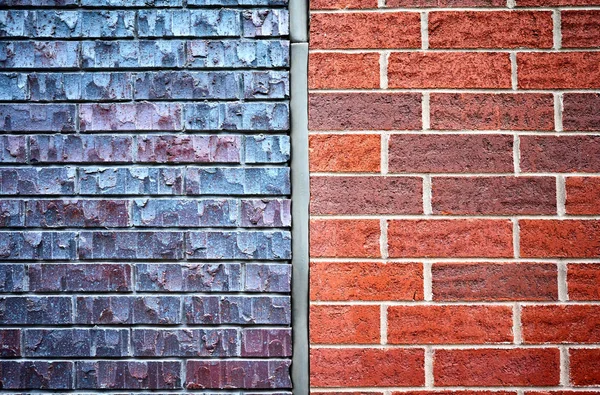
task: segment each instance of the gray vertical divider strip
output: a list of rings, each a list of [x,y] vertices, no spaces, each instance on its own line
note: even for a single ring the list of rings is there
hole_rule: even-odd
[[[308,43],[308,28],[309,24],[308,1],[310,0],[289,0],[290,28],[290,39],[292,43]],[[293,68],[294,57],[292,55],[292,70]]]

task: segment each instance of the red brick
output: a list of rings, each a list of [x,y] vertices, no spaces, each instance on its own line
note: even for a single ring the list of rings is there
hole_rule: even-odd
[[[429,53],[423,52],[402,52],[400,53],[392,53],[389,58],[388,75],[390,88],[511,88],[511,67],[508,53],[444,52]]]
[[[309,57],[309,89],[341,89],[364,88],[380,88],[379,63],[380,54],[372,53],[348,54],[333,53],[312,53]]]
[[[314,130],[415,130],[421,128],[421,94],[415,93],[314,93],[309,95],[309,129]]]
[[[600,221],[590,220],[519,220],[520,232],[520,248],[522,257],[550,257],[595,258],[600,254]]]
[[[436,350],[434,357],[434,378],[436,386],[551,386],[559,384],[560,370],[560,354],[558,348],[538,349],[526,348],[528,349],[488,349],[466,350]]]
[[[596,172],[600,171],[600,136],[582,136],[573,135],[569,136],[520,136],[521,162],[521,170],[525,172],[560,172],[564,173],[573,172]]]
[[[565,93],[563,96],[563,129],[567,131],[600,131],[600,94],[594,93]]]
[[[557,300],[558,293],[556,264],[547,263],[434,263],[432,267],[432,282],[433,300],[438,301],[548,301]]]
[[[503,215],[526,214],[556,214],[556,179],[552,177],[460,177],[442,178],[434,177],[432,181],[432,203],[433,213],[440,214]]]
[[[567,214],[578,215],[591,215],[600,214],[600,177],[566,177],[566,201],[565,205]]]
[[[595,343],[600,341],[600,306],[590,305],[582,305],[556,306],[523,306],[521,314],[522,331],[523,341],[526,343]]]
[[[561,43],[563,48],[593,48],[600,47],[600,10],[565,10],[561,12],[561,29],[562,39]]]
[[[525,391],[525,395],[597,395],[600,393],[597,391]]]
[[[600,385],[600,349],[569,349],[570,365],[570,382],[576,386],[591,386]],[[581,394],[581,392],[577,392],[577,394]]]
[[[553,24],[551,12],[543,11],[459,11],[455,12],[430,12],[429,17],[429,48],[551,48],[553,44]]]
[[[373,8],[377,8],[377,0],[315,0],[310,1],[310,8],[314,10],[325,9],[329,10],[346,9],[356,9]]]
[[[596,5],[600,5],[600,0],[516,0],[516,4],[520,7],[535,6],[575,6]]]
[[[380,225],[379,220],[310,220],[310,255],[313,257],[369,257],[371,258],[380,257],[380,247],[379,243],[380,233]]]
[[[316,176],[311,178],[311,203],[310,207],[311,213],[316,215],[337,214],[419,214],[423,213],[422,194],[422,177],[408,177],[354,176],[334,177]]]
[[[323,13],[311,15],[310,32],[310,41],[312,49],[346,49],[369,48],[421,48],[420,14],[403,12],[375,13],[356,13]]]
[[[419,349],[346,349],[312,348],[310,355],[310,363],[311,385],[315,387],[383,387],[420,386],[424,385],[424,351]]]
[[[357,263],[351,262],[336,263],[332,262],[312,262],[311,267],[311,273],[310,288],[311,300],[334,301],[347,301],[351,300],[372,301],[400,301],[423,300],[423,282],[422,265],[418,263],[404,263],[400,264],[392,263],[362,262]]]
[[[439,130],[534,130],[554,130],[554,111],[553,96],[549,94],[477,94],[470,93],[456,94],[449,93],[447,94],[432,94],[430,98],[431,128]]]
[[[380,135],[342,135],[320,134],[309,136],[309,166],[311,172],[380,172],[381,148]]]
[[[596,88],[600,88],[600,69],[598,65],[600,62],[600,52],[556,52],[552,53],[517,53],[518,77],[518,84],[519,88],[527,89]]]
[[[310,307],[310,339],[312,344],[380,344],[380,306],[315,305]]]
[[[389,150],[389,170],[396,173],[407,172],[430,173],[490,173],[513,172],[513,137],[505,135],[441,135],[404,134],[404,135],[391,135]]]
[[[595,301],[600,300],[600,264],[569,264],[567,267],[567,276],[569,300]]]
[[[500,0],[386,0],[386,7],[422,7],[426,8],[447,7],[505,7],[507,2]]]
[[[393,344],[475,344],[505,342],[513,342],[512,327],[512,308],[508,306],[389,306],[388,311],[388,343]]]
[[[512,224],[510,220],[461,219],[459,220],[395,220],[389,221],[388,232],[389,256],[394,257],[513,257],[512,234]]]
[[[465,390],[461,391],[449,390],[446,391],[442,390],[438,390],[434,391],[412,391],[392,392],[392,395],[517,395],[517,391],[477,391]]]

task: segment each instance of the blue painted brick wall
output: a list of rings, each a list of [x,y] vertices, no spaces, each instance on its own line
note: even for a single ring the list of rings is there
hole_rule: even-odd
[[[142,394],[154,389],[166,393],[289,394],[291,354],[291,235],[289,104],[289,28],[287,0],[0,0],[0,394],[36,390],[46,393],[97,393]]]

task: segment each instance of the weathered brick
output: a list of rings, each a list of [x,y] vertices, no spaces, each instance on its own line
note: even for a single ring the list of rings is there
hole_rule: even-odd
[[[569,368],[570,384],[577,386],[596,386],[600,384],[600,349],[569,349],[570,370]]]
[[[175,296],[141,296],[135,297],[121,296],[91,297],[78,296],[76,302],[75,324],[151,324],[172,325],[181,323],[180,298]]]
[[[565,173],[572,172],[597,172],[600,168],[600,163],[597,159],[600,148],[600,138],[597,136],[576,136],[521,136],[521,170],[525,172],[561,172]]]
[[[521,7],[536,6],[579,6],[594,5],[598,5],[598,0],[517,0],[517,6]]]
[[[580,215],[592,215],[600,213],[600,178],[592,177],[566,177],[566,199],[565,206],[567,214]]]
[[[207,131],[211,130],[232,131],[242,130],[245,131],[276,131],[289,129],[289,107],[288,103],[282,102],[241,102],[211,103],[210,102],[198,104],[184,104],[184,122],[187,130],[194,131]]]
[[[0,169],[0,194],[5,195],[60,195],[64,194],[69,195],[75,193],[75,187],[76,169],[72,167],[64,167],[60,168],[4,168]]]
[[[183,0],[80,0],[82,6],[101,6],[124,7],[150,7],[154,6],[159,7],[169,7],[167,6],[179,7],[183,5]],[[75,0],[66,0],[69,1],[77,1]]]
[[[24,292],[28,290],[26,271],[25,265],[21,264],[0,264],[0,293]]]
[[[277,6],[279,5],[284,6],[288,4],[288,0],[188,0],[187,5],[192,7],[197,6],[199,7],[204,6],[212,6],[216,5],[220,6],[229,5],[227,6],[244,5],[252,6],[257,5],[270,5]]]
[[[448,8],[457,7],[505,7],[506,3],[501,0],[390,0],[386,1],[386,7],[450,7]]]
[[[28,266],[29,282],[29,290],[33,292],[126,292],[132,290],[131,281],[131,267],[126,264],[56,264],[45,263],[41,264],[33,264]]]
[[[310,327],[309,331],[311,344],[380,344],[380,314],[381,308],[377,306],[322,305],[314,305],[310,307]]]
[[[426,135],[413,134],[409,135],[392,135],[389,144],[389,170],[394,173],[407,172],[440,173],[488,173],[513,172],[514,168],[513,159],[513,137],[505,135]]]
[[[7,358],[13,357],[17,357],[21,356],[21,331],[16,329],[0,329],[0,357]]]
[[[132,162],[132,146],[133,142],[132,137],[128,136],[77,135],[38,135],[30,137],[30,158],[31,162],[45,163],[75,163]]]
[[[233,227],[237,226],[239,222],[238,215],[238,201],[229,199],[222,199],[218,200],[214,199],[195,200],[187,199],[136,199],[133,203],[133,225],[144,227],[148,226],[155,227],[170,227],[174,226],[181,227],[209,226],[228,227]]]
[[[0,232],[0,260],[35,260],[39,259],[50,260],[69,260],[76,259],[77,254],[76,247],[76,242],[77,234],[73,232],[40,232],[36,231],[22,232],[7,232]]]
[[[381,137],[377,135],[347,135],[325,134],[309,135],[309,166],[311,172],[380,172],[381,150]]]
[[[52,7],[59,6],[73,6],[78,5],[78,0],[0,0],[0,5],[13,6],[37,6],[44,7],[48,6]],[[83,0],[86,1],[92,1],[90,0]],[[99,0],[104,1],[106,0]]]
[[[279,292],[283,293],[291,291],[291,277],[292,273],[291,266],[287,264],[247,264],[245,267],[245,291],[250,292]]]
[[[115,73],[34,73],[26,75],[27,83],[30,94],[30,100],[35,101],[76,100],[93,100],[97,101],[120,100],[131,99],[133,94],[130,82],[130,73],[115,72]]]
[[[600,11],[596,10],[566,10],[561,13],[561,44],[563,48],[589,48],[600,47],[600,35],[598,32],[600,28]]]
[[[553,301],[558,301],[557,269],[555,264],[537,263],[434,263],[432,267],[432,284],[433,300],[438,301]]]
[[[133,350],[134,356],[153,357],[234,357],[238,355],[237,348],[238,331],[235,329],[222,329],[134,329],[132,337]]]
[[[290,91],[289,72],[273,71],[254,71],[252,72],[243,72],[243,98],[248,99],[285,99],[289,98]]]
[[[241,357],[288,357],[292,356],[292,336],[291,329],[273,329],[251,328],[242,329],[241,344]]]
[[[0,66],[4,69],[33,69],[37,70],[44,69],[52,69],[67,68],[74,69],[79,67],[79,43],[74,41],[5,41],[0,43]]]
[[[567,131],[595,131],[600,130],[600,95],[593,93],[565,93],[563,96],[563,128]]]
[[[520,234],[520,244],[521,256],[526,257],[560,257],[577,258],[596,257],[600,250],[600,222],[593,220],[532,220],[519,220]]]
[[[284,167],[254,168],[226,168],[188,167],[186,171],[186,178],[185,182],[187,195],[283,195],[290,193],[290,173],[289,168]]]
[[[241,217],[239,224],[244,227],[291,227],[291,200],[287,199],[245,199],[241,201]]]
[[[3,163],[24,163],[27,161],[26,152],[26,141],[27,137],[23,136],[15,136],[5,135],[0,137],[0,161]]]
[[[518,87],[522,89],[549,89],[572,88],[600,88],[600,70],[598,70],[597,65],[600,60],[600,53],[596,52],[570,52],[560,53],[557,52],[553,53],[517,53],[518,80]]]
[[[26,74],[16,73],[0,73],[0,100],[12,101],[27,100],[30,98]]]
[[[567,264],[567,276],[569,300],[584,300],[595,301],[600,299],[600,287],[597,286],[600,284],[600,265],[591,263],[589,264]]]
[[[193,72],[171,71],[161,71],[159,72],[136,73],[134,81],[135,99],[165,100],[176,99],[240,99],[240,85],[241,75],[233,72]]]
[[[244,141],[245,157],[245,163],[287,163],[290,159],[291,144],[289,136],[281,135],[259,135],[255,136],[246,136]]]
[[[72,389],[72,378],[73,362],[67,362],[24,361],[0,361],[0,381],[3,389],[23,390],[30,389],[36,390],[45,389]]]
[[[246,10],[242,12],[242,17],[243,37],[272,37],[285,36],[289,35],[289,13],[287,9],[261,9],[259,10]]]
[[[81,32],[83,37],[88,38],[99,38],[108,37],[113,38],[122,37],[127,38],[134,37],[137,31],[139,35],[139,28],[136,28],[136,14],[134,11],[114,10],[100,10],[96,11],[81,11]]]
[[[209,231],[198,231],[185,233],[185,254],[188,259],[245,259],[283,260],[291,258],[291,234],[287,231],[233,231],[229,232]]]
[[[136,291],[165,292],[238,292],[242,290],[241,281],[241,264],[136,264]]]
[[[137,29],[139,37],[223,37],[229,36],[233,37],[241,35],[240,15],[238,11],[230,9],[212,9],[196,10],[174,9],[162,9],[158,10],[148,9],[138,11],[138,27]]]
[[[338,0],[334,1],[322,0],[317,0],[310,2],[310,10],[331,10],[354,9],[373,8],[377,8],[377,0]]]
[[[136,68],[146,68],[183,67],[186,63],[185,45],[184,41],[174,40],[138,40],[133,41],[85,41],[81,43],[81,50],[82,66],[89,69],[102,68],[123,68],[127,67]]]
[[[26,203],[26,225],[29,227],[46,227],[50,228],[67,227],[124,227],[129,225],[129,202],[125,200],[28,200]]]
[[[349,89],[372,88],[379,88],[380,84],[379,65],[380,55],[376,53],[360,53],[356,54],[334,53],[313,53],[309,55],[309,89]]]
[[[79,176],[80,194],[86,195],[177,195],[182,193],[183,185],[183,173],[182,168],[172,167],[147,167],[125,168],[110,168],[86,167],[79,169]]]
[[[137,156],[137,162],[146,163],[210,163],[214,162],[235,163],[239,163],[241,158],[241,136],[214,135],[208,136],[191,135],[193,136],[170,135],[147,135],[138,137]]]
[[[24,355],[28,357],[73,357],[77,358],[86,357],[119,357],[128,356],[129,331],[125,329],[27,329],[24,333]]]
[[[570,306],[522,306],[521,317],[523,340],[526,343],[596,343],[600,341],[600,307],[592,305],[574,305]]]
[[[95,232],[81,232],[79,238],[79,254],[81,259],[181,259],[183,256],[183,232],[123,232],[97,231]]]
[[[98,361],[96,362],[78,361],[75,368],[76,372],[75,384],[78,389],[174,389],[181,388],[181,367],[180,362],[176,361],[153,362],[131,361]]]
[[[291,321],[291,304],[290,297],[286,296],[269,297],[265,296],[186,296],[183,303],[184,307],[185,323],[190,324],[235,324],[246,325],[250,324],[267,325],[289,325]]]
[[[289,42],[285,40],[263,40],[241,41],[233,40],[229,41],[207,40],[192,40],[187,43],[187,59],[186,64],[192,68],[260,68],[289,67]]]
[[[376,258],[381,256],[380,245],[380,227],[379,220],[339,220],[341,219],[329,220],[315,219],[310,221],[310,256],[315,257],[351,257]]]
[[[5,297],[0,297],[0,324],[5,325],[55,325],[72,324],[72,306],[70,297],[53,297],[7,296]]]
[[[133,131],[142,130],[146,131],[161,130],[179,130],[181,127],[181,106],[176,103],[153,103],[143,102],[141,103],[105,104],[80,104],[79,109],[80,125],[81,131],[87,132],[96,131]]]
[[[189,360],[186,367],[186,378],[185,387],[188,389],[207,389],[264,388],[292,388],[289,370],[290,370],[291,361],[287,360],[243,360],[229,361]]]
[[[40,104],[0,104],[0,127],[3,131],[10,132],[69,132],[75,130],[75,114],[76,106],[71,104],[50,104],[46,105]]]
[[[26,218],[25,215],[25,201],[20,200],[16,200],[2,199],[0,202],[0,227],[24,227]]]

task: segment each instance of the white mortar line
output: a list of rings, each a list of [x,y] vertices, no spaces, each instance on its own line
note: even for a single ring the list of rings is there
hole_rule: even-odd
[[[422,190],[423,195],[422,200],[423,198],[423,211],[424,215],[433,215],[432,208],[432,180],[430,175],[424,175],[423,178],[423,186],[422,184],[423,192]]]
[[[564,217],[566,214],[566,191],[565,178],[562,174],[556,177],[556,187],[557,209],[557,215],[560,217]]]
[[[555,132],[563,132],[563,94],[561,93],[553,93],[554,99],[554,110]]]
[[[513,305],[513,327],[514,345],[521,345],[523,341],[522,339],[522,335],[521,312],[521,308],[518,302]]]
[[[512,232],[513,230],[513,248],[514,256],[516,259],[520,258],[520,233],[519,220],[513,217],[512,221],[513,227]]]
[[[388,87],[388,60],[390,55],[390,51],[382,51],[380,54],[380,60],[379,58],[380,68],[380,89],[387,89]]]
[[[428,261],[423,261],[423,268],[424,298],[425,301],[433,301],[432,280],[432,262]]]
[[[381,134],[381,162],[380,166],[382,175],[387,175],[389,170],[389,141],[390,137],[389,133],[385,132]]]
[[[425,387],[430,388],[434,388],[434,375],[433,368],[434,352],[431,346],[425,346],[424,363],[425,383]]]
[[[570,366],[569,349],[565,346],[559,346],[560,354],[560,385],[566,387],[570,386]]]
[[[428,23],[428,13],[428,11],[421,12],[421,49],[426,50],[429,48],[429,44]]]
[[[422,97],[422,129],[425,130],[429,130],[430,128],[430,94],[427,92],[423,92]]]
[[[561,10],[553,10],[552,18],[553,22],[553,48],[556,50],[561,49],[562,45],[562,41],[561,20]]]
[[[383,218],[381,219],[380,220],[380,252],[383,259],[387,259],[389,255],[388,254],[388,226],[387,219]]]
[[[569,300],[568,293],[568,278],[567,265],[564,261],[560,260],[557,264],[557,270],[558,292],[558,301],[565,302]]]
[[[511,67],[511,84],[512,90],[517,90],[518,88],[518,74],[517,63],[516,54],[515,52],[511,52],[509,56],[510,57]]]
[[[520,139],[519,135],[515,134],[513,137],[513,163],[514,171],[515,175],[519,175],[521,173],[520,162]]]
[[[384,304],[383,303],[380,307],[380,341],[382,345],[386,345],[387,343],[387,308],[388,306]]]

